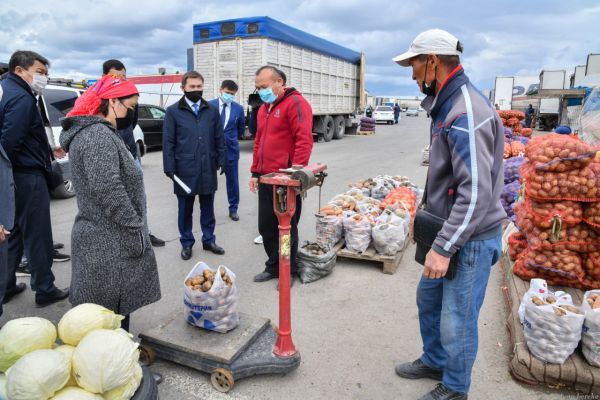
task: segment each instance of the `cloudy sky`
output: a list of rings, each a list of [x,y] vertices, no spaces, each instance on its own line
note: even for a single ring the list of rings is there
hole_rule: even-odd
[[[421,31],[435,27],[445,29],[455,34],[464,45],[463,63],[469,76],[482,89],[491,88],[496,75],[538,75],[541,69],[567,69],[570,73],[575,65],[584,64],[588,53],[600,53],[600,2],[571,0],[517,1],[511,0],[478,2],[462,0],[447,1],[353,0],[207,0],[199,1],[177,0],[146,0],[142,2],[119,0],[73,0],[51,1],[27,0],[2,0],[0,7],[0,61],[7,61],[15,49],[29,49],[37,51],[51,60],[51,76],[96,78],[101,72],[101,63],[108,58],[120,58],[128,66],[128,74],[149,74],[157,72],[158,67],[166,67],[169,72],[186,69],[186,48],[192,47],[192,24],[230,18],[266,15],[367,55],[367,90],[376,95],[417,95],[417,86],[411,79],[409,69],[400,68],[391,61],[394,56],[405,51],[412,40]]]

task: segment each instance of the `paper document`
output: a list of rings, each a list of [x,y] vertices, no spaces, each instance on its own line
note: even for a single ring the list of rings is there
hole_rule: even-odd
[[[190,194],[192,191],[180,178],[175,175],[173,175],[173,178],[176,183],[188,194]]]

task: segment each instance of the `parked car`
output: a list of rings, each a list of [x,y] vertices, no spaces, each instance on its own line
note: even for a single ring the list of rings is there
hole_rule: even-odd
[[[377,106],[374,111],[372,118],[376,119],[376,123],[381,122],[385,122],[388,124],[394,124],[394,112],[392,107],[386,106]]]
[[[410,116],[418,117],[419,115],[419,110],[416,108],[410,108],[406,111],[406,115],[407,117]]]
[[[163,124],[166,112],[163,108],[157,106],[145,104],[140,104],[138,107],[138,125],[144,133],[144,142],[147,147],[162,147],[162,142]]]
[[[43,121],[44,121],[48,139],[52,148],[60,146],[60,134],[62,130],[60,122],[73,107],[76,100],[87,88],[86,84],[78,83],[68,79],[51,79],[40,97],[38,102]],[[72,183],[68,153],[65,157],[56,159],[60,166],[63,174],[64,184],[51,192],[52,196],[56,198],[69,198],[75,196],[75,189]],[[144,150],[140,155],[145,154],[144,134],[140,128],[137,126],[133,133],[139,148]]]

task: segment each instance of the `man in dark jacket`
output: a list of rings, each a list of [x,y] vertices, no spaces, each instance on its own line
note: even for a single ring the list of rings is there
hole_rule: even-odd
[[[134,135],[134,130],[137,124],[138,118],[138,107],[136,106],[134,110],[134,116],[132,124],[128,127],[118,131],[126,146],[140,169],[142,168],[141,163],[141,154],[138,154],[138,150]],[[121,76],[126,79],[126,69],[123,63],[120,60],[113,59],[103,62],[103,76],[109,74],[115,76]],[[165,241],[157,237],[150,233],[150,239],[153,247],[161,247],[165,246]]]
[[[272,186],[259,184],[260,176],[296,165],[308,165],[313,145],[312,129],[313,125],[312,108],[300,92],[293,88],[285,86],[283,73],[273,66],[264,66],[257,71],[255,83],[264,105],[260,107],[258,114],[257,129],[251,171],[250,190],[259,195],[259,207],[258,214],[259,232],[263,238],[263,243],[268,259],[265,264],[265,270],[254,277],[254,281],[261,282],[277,278],[279,274],[279,241],[278,220],[274,212]],[[291,251],[291,285],[297,272],[296,256],[298,245],[298,231],[297,227],[301,212],[301,199],[299,195],[296,200],[296,211],[291,223],[292,236]]]
[[[393,106],[394,114],[394,123],[397,125],[400,117],[401,109],[398,103],[395,103],[394,108]]]
[[[423,353],[417,361],[396,365],[396,374],[410,379],[429,378],[442,381],[435,389],[420,399],[427,400],[467,399],[471,381],[471,373],[478,349],[478,315],[484,299],[491,268],[498,261],[501,251],[501,222],[506,216],[499,201],[503,183],[503,126],[497,113],[486,98],[471,84],[459,62],[462,46],[458,39],[446,31],[433,29],[417,35],[407,52],[393,59],[400,65],[412,67],[412,77],[426,96],[422,104],[432,120],[430,132],[430,164],[427,177],[425,210],[445,221],[426,257],[423,274],[417,290],[417,302],[423,349]],[[453,279],[445,279],[450,260],[455,254],[457,258],[456,274]]]
[[[526,127],[530,128],[532,124],[535,111],[531,103],[529,105],[525,112],[525,123]]]
[[[185,260],[190,259],[195,241],[192,231],[193,206],[196,196],[198,196],[201,210],[200,223],[201,223],[203,248],[216,254],[224,254],[224,249],[217,245],[214,230],[216,222],[214,212],[214,198],[217,187],[217,169],[220,168],[223,175],[225,169],[226,153],[222,126],[218,110],[202,98],[204,79],[196,70],[183,74],[181,88],[184,94],[180,101],[167,108],[163,128],[163,158],[165,174],[174,180],[174,191],[179,201],[179,215],[178,222],[182,247],[181,257]],[[189,194],[177,181],[179,180],[190,189]]]
[[[240,156],[240,152],[239,139],[242,138],[245,132],[245,119],[243,107],[234,101],[239,86],[232,80],[224,80],[221,85],[221,96],[208,102],[219,110],[220,119],[224,130],[224,136],[227,149],[227,161],[225,170],[228,200],[229,204],[229,216],[234,222],[239,220],[238,210],[239,202],[239,185],[238,164]]]
[[[50,216],[49,189],[52,185],[51,172],[51,150],[37,103],[37,95],[42,92],[47,82],[49,62],[39,54],[29,51],[17,51],[11,57],[9,64],[9,76],[2,82],[3,96],[0,102],[0,143],[12,164],[15,187],[15,198],[16,206],[14,227],[8,239],[8,277],[4,302],[8,301],[26,288],[25,284],[16,282],[16,271],[25,250],[31,271],[31,285],[36,294],[35,299],[37,306],[44,306],[68,297],[68,290],[60,290],[54,284],[54,276],[51,270],[54,254]]]
[[[0,204],[2,205],[0,208],[0,317],[2,314],[2,305],[4,298],[6,288],[8,255],[7,238],[13,228],[15,209],[14,186],[12,167],[9,158],[0,144]],[[2,89],[0,85],[0,100],[2,96]]]

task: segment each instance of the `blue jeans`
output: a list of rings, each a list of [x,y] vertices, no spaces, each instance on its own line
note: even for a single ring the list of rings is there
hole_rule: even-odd
[[[478,316],[484,299],[491,268],[499,259],[501,252],[501,234],[490,240],[468,241],[460,251],[458,258],[457,274],[453,280],[421,278],[417,291],[417,302],[421,335],[423,343],[423,354],[420,361],[431,368],[443,370],[443,384],[454,392],[468,393],[471,382],[471,373],[478,349]]]

